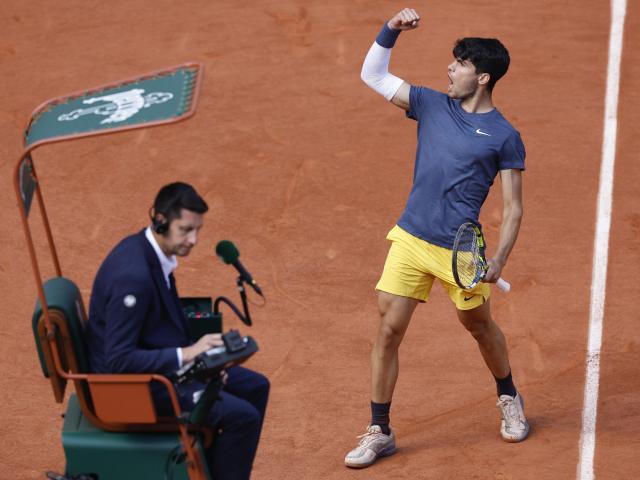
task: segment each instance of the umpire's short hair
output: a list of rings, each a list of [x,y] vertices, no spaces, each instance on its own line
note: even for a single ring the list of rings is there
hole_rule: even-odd
[[[183,209],[202,214],[208,211],[208,206],[204,199],[200,196],[192,186],[188,184],[180,182],[176,182],[163,186],[156,196],[153,207],[156,215],[161,214],[165,217],[167,222],[171,222],[174,219],[181,217],[181,210]]]
[[[488,38],[466,37],[456,41],[453,50],[453,54],[454,58],[462,60],[469,60],[475,67],[477,73],[488,73],[490,77],[488,84],[489,91],[492,91],[497,81],[506,74],[510,63],[510,58],[509,53],[505,46],[498,40],[493,38]]]

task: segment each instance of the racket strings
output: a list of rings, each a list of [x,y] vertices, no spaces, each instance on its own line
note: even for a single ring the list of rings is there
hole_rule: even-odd
[[[480,251],[480,247],[477,235],[472,228],[465,228],[458,236],[456,260],[456,268],[461,284],[466,286],[470,286],[476,283],[482,274],[483,268],[483,260]]]

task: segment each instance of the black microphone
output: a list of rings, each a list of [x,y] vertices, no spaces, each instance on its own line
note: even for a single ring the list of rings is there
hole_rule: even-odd
[[[249,284],[259,295],[263,296],[262,291],[258,284],[253,279],[250,273],[247,271],[239,260],[239,252],[235,245],[230,241],[226,240],[221,240],[216,247],[216,254],[224,263],[233,265],[239,273],[242,280]]]

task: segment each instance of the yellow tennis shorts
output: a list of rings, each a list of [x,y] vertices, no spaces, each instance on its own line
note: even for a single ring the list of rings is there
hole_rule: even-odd
[[[392,243],[384,267],[382,275],[375,289],[397,295],[413,298],[423,302],[427,301],[435,278],[438,278],[451,299],[459,310],[469,310],[477,307],[485,302],[490,296],[490,288],[488,284],[482,282],[472,289],[468,291],[461,288],[455,283],[452,272],[452,251],[448,249],[434,245],[412,235],[396,225],[386,236]]]

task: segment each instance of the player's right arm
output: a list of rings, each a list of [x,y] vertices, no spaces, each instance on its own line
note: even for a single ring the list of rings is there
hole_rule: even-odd
[[[361,78],[367,85],[397,106],[405,110],[409,110],[410,106],[409,96],[410,92],[410,86],[407,82],[387,72],[392,49],[399,34],[404,30],[411,30],[418,27],[420,18],[414,9],[405,8],[387,22],[371,47],[364,61],[361,73]]]

